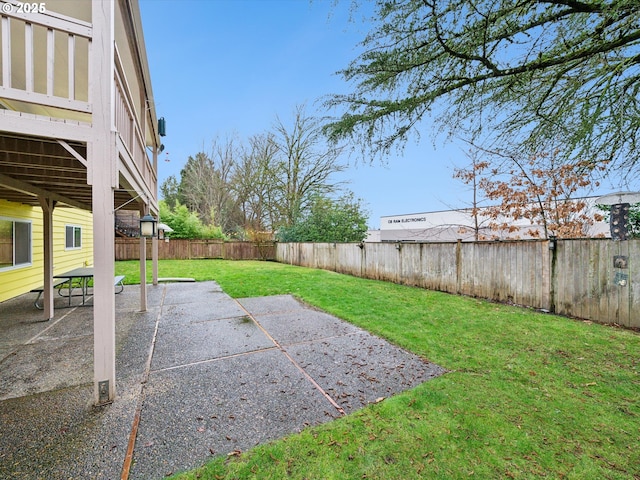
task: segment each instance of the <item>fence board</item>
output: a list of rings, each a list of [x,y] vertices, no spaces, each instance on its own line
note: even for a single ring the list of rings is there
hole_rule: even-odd
[[[336,269],[336,243],[315,243],[312,244],[314,252],[313,256],[314,260],[314,267],[319,269],[334,270]]]
[[[421,264],[421,244],[407,244],[402,246],[403,250],[402,255],[399,256],[400,264],[400,269],[399,282],[407,285],[418,286],[422,283]]]
[[[557,240],[552,251],[548,240],[530,241],[403,244],[385,243],[338,244],[295,244],[278,244],[274,255],[278,261],[312,267],[316,266],[354,275],[507,302],[548,310],[552,309],[559,314],[583,318],[605,323],[617,323],[636,328],[640,327],[640,239],[618,242],[607,239],[581,239],[577,240]],[[629,262],[626,268],[614,268],[613,255],[625,255]],[[616,274],[621,279],[621,273],[628,277],[623,285],[616,281]]]
[[[597,260],[598,274],[593,284],[595,299],[593,303],[593,310],[589,318],[597,316],[601,312],[605,312],[603,315],[604,318],[609,318],[609,307],[610,301],[608,291],[609,266],[611,262],[609,248],[607,244],[593,244],[594,251],[597,252]]]
[[[628,267],[629,279],[629,318],[627,326],[636,328],[640,328],[640,310],[637,305],[640,305],[640,242],[629,243],[629,263]]]
[[[423,260],[422,265],[422,274],[424,280],[420,286],[429,289],[443,291],[451,293],[456,293],[458,289],[456,251],[458,247],[458,243],[439,243],[435,244],[421,244],[420,247]]]
[[[197,259],[214,258],[236,260],[275,260],[275,243],[239,242],[225,242],[210,240],[195,240],[173,239],[168,242],[158,241],[158,259]],[[123,238],[115,238],[115,260],[139,260],[139,238]],[[147,259],[151,259],[151,240],[147,240]]]
[[[566,250],[571,248],[567,243],[558,241],[556,248],[556,265],[554,273],[556,286],[555,297],[555,308],[557,312],[564,312],[565,315],[572,315],[572,303],[564,304],[566,297],[567,299],[566,287],[569,280],[567,277],[568,267],[565,263],[570,257],[570,253]]]
[[[399,244],[374,244],[366,244],[365,249],[366,255],[364,261],[364,270],[367,277],[380,280],[395,282],[397,277],[396,272],[399,272],[399,249],[398,251]]]
[[[478,249],[476,249],[476,243],[463,243],[458,245],[458,247],[461,251],[459,268],[461,279],[459,283],[459,293],[464,295],[475,296],[475,290],[474,277],[475,273],[473,267],[478,263],[476,259],[478,253]]]
[[[298,252],[301,263],[304,266],[315,268],[314,247],[314,243],[300,243]]]
[[[362,270],[362,248],[364,248],[363,244],[343,243],[341,244],[337,244],[336,251],[336,263],[335,270],[340,273],[349,274],[355,276],[361,276]]]

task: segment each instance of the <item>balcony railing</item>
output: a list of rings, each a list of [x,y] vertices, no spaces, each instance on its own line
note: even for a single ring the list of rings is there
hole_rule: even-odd
[[[129,156],[132,160],[137,171],[151,191],[157,191],[157,176],[152,162],[147,153],[145,146],[144,135],[139,122],[133,121],[136,117],[132,96],[117,48],[115,49],[115,60],[116,64],[115,75],[115,123],[116,129]],[[147,111],[139,113],[140,118],[146,118]]]
[[[0,9],[0,102],[5,103],[1,107],[16,111],[68,120],[91,122],[92,104],[90,85],[92,30],[90,23],[54,12],[20,11],[22,3],[12,0],[4,0],[7,7]],[[157,191],[157,175],[145,146],[145,133],[141,127],[147,116],[147,111],[136,112],[133,94],[117,49],[115,48],[114,121],[120,140],[119,144],[126,150],[125,160],[134,163],[130,167],[143,181],[152,193]]]
[[[1,46],[2,64],[0,96],[9,101],[15,101],[84,113],[90,113],[91,109],[88,74],[92,27],[90,23],[52,12],[41,13],[32,11],[26,12],[20,10],[20,3],[6,0],[0,13]]]

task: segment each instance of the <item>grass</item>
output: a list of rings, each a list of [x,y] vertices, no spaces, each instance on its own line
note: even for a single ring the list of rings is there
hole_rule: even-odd
[[[218,457],[199,469],[176,476],[180,479],[290,478],[309,479],[499,478],[640,479],[640,335],[632,331],[574,320],[475,299],[269,262],[202,261],[160,261],[161,276],[187,276],[202,280],[216,280],[228,294],[236,298],[287,293],[362,327],[449,370],[445,375],[348,416],[232,457]],[[116,262],[116,274],[126,274],[128,283],[139,282],[137,262]]]

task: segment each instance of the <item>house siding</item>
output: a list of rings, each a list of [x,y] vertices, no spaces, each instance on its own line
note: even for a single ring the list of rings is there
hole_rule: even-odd
[[[70,208],[59,207],[54,210],[53,221],[53,242],[54,274],[61,273],[74,268],[92,264],[93,252],[93,240],[92,217],[91,212]],[[31,222],[32,250],[32,261],[31,265],[0,271],[0,302],[4,301],[28,292],[44,283],[43,274],[44,251],[43,228],[43,216],[41,208],[0,200],[0,217],[22,220]],[[82,227],[82,244],[81,248],[70,250],[65,249],[65,225],[73,225]]]

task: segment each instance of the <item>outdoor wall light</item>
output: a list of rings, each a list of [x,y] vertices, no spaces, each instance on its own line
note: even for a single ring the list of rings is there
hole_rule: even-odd
[[[140,219],[140,235],[144,237],[151,238],[156,236],[156,228],[157,220],[148,213]]]

